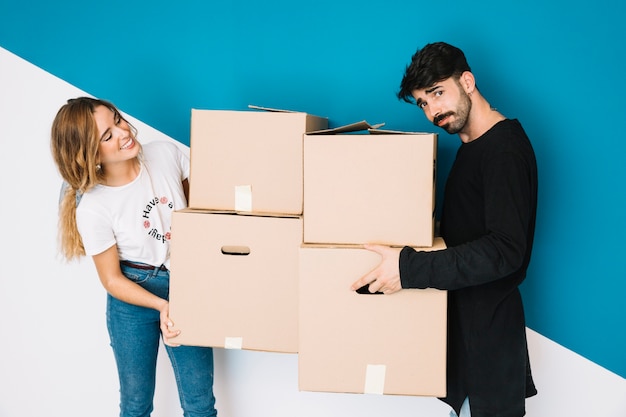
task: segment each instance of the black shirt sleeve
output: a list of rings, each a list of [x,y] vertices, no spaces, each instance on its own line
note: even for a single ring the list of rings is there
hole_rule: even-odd
[[[401,251],[399,265],[402,288],[434,288],[451,290],[488,283],[515,274],[525,275],[532,239],[536,202],[536,174],[533,165],[523,153],[508,149],[504,151],[482,153],[480,159],[469,158],[476,167],[466,178],[454,179],[446,187],[446,197],[453,193],[446,219],[451,225],[443,237],[449,247],[443,251],[421,252],[407,246]],[[463,169],[461,175],[467,175]],[[474,188],[469,191],[465,187]]]

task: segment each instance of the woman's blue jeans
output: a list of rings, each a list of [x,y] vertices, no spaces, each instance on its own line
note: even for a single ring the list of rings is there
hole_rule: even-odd
[[[159,311],[129,304],[108,295],[107,304],[107,326],[117,366],[120,384],[120,417],[149,417],[153,409],[153,399],[155,390],[157,355],[161,336]],[[213,352],[211,348],[186,346],[172,347],[166,345],[166,350],[173,367],[181,405],[185,417],[213,417],[217,415],[213,390]],[[149,270],[135,268],[122,264],[121,268],[124,275],[152,293],[167,300],[169,293],[169,271],[156,268]]]

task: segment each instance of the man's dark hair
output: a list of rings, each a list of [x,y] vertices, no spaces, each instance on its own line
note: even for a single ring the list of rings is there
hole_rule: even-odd
[[[458,79],[463,72],[467,71],[471,71],[464,54],[460,49],[443,42],[428,44],[414,54],[411,63],[406,68],[397,97],[409,103],[414,103],[412,92],[415,90],[426,88],[453,76]]]

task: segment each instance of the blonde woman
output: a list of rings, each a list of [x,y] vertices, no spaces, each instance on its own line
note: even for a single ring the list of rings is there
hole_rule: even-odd
[[[168,314],[170,220],[172,212],[187,206],[189,160],[173,143],[161,141],[141,145],[137,140],[136,131],[110,102],[81,96],[68,101],[59,111],[52,125],[51,150],[59,171],[66,184],[61,199],[59,220],[62,253],[68,260],[91,255],[102,284],[107,292],[107,325],[120,381],[120,417],[149,417],[153,408],[157,353],[162,336],[175,374],[181,404],[185,417],[210,417],[217,415],[213,390],[213,353],[211,348],[176,346],[175,338],[179,333],[173,326]]]

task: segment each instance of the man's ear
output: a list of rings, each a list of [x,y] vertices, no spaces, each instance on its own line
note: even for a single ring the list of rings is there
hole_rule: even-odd
[[[476,88],[475,79],[473,75],[470,71],[466,71],[461,74],[460,79],[460,83],[461,85],[464,89],[466,93],[471,95],[471,94]]]

